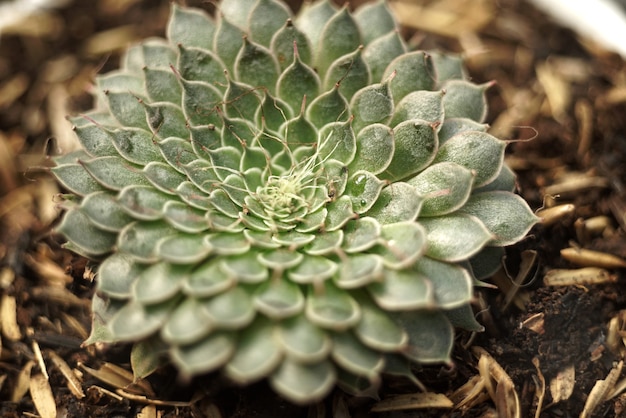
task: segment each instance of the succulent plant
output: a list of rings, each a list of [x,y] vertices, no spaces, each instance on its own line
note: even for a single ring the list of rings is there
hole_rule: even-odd
[[[449,361],[454,326],[480,330],[470,307],[474,285],[498,267],[504,247],[522,239],[537,220],[523,199],[514,193],[516,177],[504,163],[505,142],[487,133],[485,91],[491,84],[476,85],[468,81],[459,56],[410,50],[398,32],[393,16],[382,1],[366,5],[353,12],[325,1],[305,5],[296,17],[280,0],[223,0],[214,19],[200,10],[173,5],[165,39],[150,39],[126,50],[121,69],[96,78],[94,111],[70,119],[83,149],[56,157],[53,173],[69,192],[61,204],[66,211],[58,229],[67,239],[67,248],[100,262],[93,304],[93,329],[87,343],[133,342],[131,358],[135,374],[143,377],[167,361],[189,376],[220,370],[236,383],[247,384],[266,378],[278,393],[294,403],[309,403],[324,397],[336,384],[350,393],[373,393],[385,373],[412,376],[415,365]]]

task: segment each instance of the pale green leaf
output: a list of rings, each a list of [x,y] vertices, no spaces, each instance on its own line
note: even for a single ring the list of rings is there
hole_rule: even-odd
[[[211,320],[204,312],[201,305],[196,298],[190,297],[180,303],[171,313],[164,325],[160,333],[161,338],[168,343],[174,345],[184,345],[191,344],[198,341],[209,334],[215,327]]]
[[[178,292],[187,276],[189,268],[186,266],[177,266],[164,262],[160,262],[149,267],[141,272],[134,282],[133,291],[134,300],[144,305],[151,305],[164,302],[174,297]]]
[[[304,315],[298,315],[281,322],[277,329],[277,339],[287,356],[301,363],[308,364],[317,363],[324,360],[331,351],[332,343],[326,332],[310,322]]]
[[[394,270],[386,269],[383,280],[371,283],[366,288],[378,306],[387,311],[399,311],[431,308],[435,306],[434,293],[433,287],[425,276],[416,272],[404,270]]]
[[[253,297],[253,305],[259,312],[274,320],[278,320],[291,317],[303,311],[305,304],[305,299],[300,288],[300,286],[288,280],[270,280],[261,285],[256,291]]]
[[[334,386],[336,379],[335,369],[329,361],[308,365],[303,364],[289,358],[286,358],[281,364],[277,371],[272,374],[269,379],[271,385],[280,395],[291,402],[298,404],[308,404],[323,399],[331,390]]]
[[[477,217],[462,214],[451,214],[447,215],[420,219],[420,223],[426,230],[428,244],[427,248],[426,255],[432,258],[452,263],[462,261],[478,253],[493,237],[491,233],[482,223]]]
[[[473,186],[475,188],[483,186],[494,180],[498,175],[503,164],[504,152],[506,143],[484,132],[474,131],[462,131],[450,139],[440,147],[433,163],[444,162],[444,161],[457,163],[476,173]]]
[[[95,255],[102,255],[112,251],[116,242],[116,234],[97,228],[82,211],[75,209],[70,209],[65,213],[60,224],[57,228],[57,231],[62,234],[72,243],[82,249],[84,253]]]
[[[480,193],[472,196],[463,207],[461,211],[468,214],[476,216],[487,228],[496,237],[488,244],[494,246],[504,246],[513,244],[522,239],[539,220],[533,213],[526,202],[519,196],[509,192],[498,191]]]
[[[249,384],[260,379],[268,376],[280,363],[283,357],[283,352],[274,335],[274,324],[263,317],[258,317],[249,327],[242,331],[237,340],[236,350],[233,356],[228,362],[224,368],[225,375],[234,381],[240,384]]]
[[[174,346],[169,352],[174,363],[183,374],[189,377],[193,375],[210,372],[224,366],[227,361],[231,358],[236,349],[236,342],[235,338],[232,334],[224,332],[217,332],[211,334],[202,340],[192,345],[180,346]]]
[[[309,293],[307,297],[305,315],[313,323],[324,328],[336,331],[343,331],[357,324],[360,319],[361,315],[360,309],[358,303],[345,291],[336,287],[331,281],[325,281],[322,286],[318,287],[314,286],[309,288]]]
[[[454,212],[460,208],[468,199],[472,191],[472,187],[474,176],[473,172],[458,164],[450,162],[443,162],[432,165],[411,179],[407,180],[407,183],[413,186],[416,190],[424,199],[420,213],[420,217],[439,216]]]

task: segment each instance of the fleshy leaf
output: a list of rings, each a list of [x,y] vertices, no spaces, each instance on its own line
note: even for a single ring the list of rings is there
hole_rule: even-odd
[[[248,292],[241,287],[235,287],[201,302],[204,312],[219,329],[240,329],[250,324],[253,320],[256,313],[253,307],[252,300]]]
[[[149,126],[146,119],[146,115],[143,107],[138,97],[129,92],[105,92],[108,105],[112,115],[117,119],[122,126],[135,127],[149,130]]]
[[[350,102],[350,108],[354,116],[353,127],[355,132],[359,132],[362,128],[375,123],[386,123],[392,115],[394,105],[389,88],[389,81],[381,83],[371,84],[357,91],[352,98]]]
[[[443,89],[446,93],[443,100],[444,109],[446,118],[467,118],[479,122],[483,122],[487,114],[487,104],[485,94],[486,90],[494,83],[488,83],[481,85],[476,85],[470,82],[463,80],[449,80],[443,84]]]
[[[364,44],[366,45],[389,32],[396,30],[396,23],[392,13],[391,12],[384,1],[377,1],[375,2],[365,4],[356,10],[353,16],[362,32]]]
[[[251,325],[242,332],[237,340],[237,345],[236,350],[233,356],[225,366],[224,371],[229,378],[240,384],[249,384],[257,380],[267,376],[279,365],[283,357],[282,351],[276,339],[272,334],[274,325],[266,319],[258,317]]]
[[[303,4],[303,8],[298,15],[296,23],[298,28],[304,33],[311,42],[311,45],[318,45],[319,39],[320,36],[325,24],[329,21],[336,12],[336,8],[332,2],[328,0],[321,1]]]
[[[224,72],[225,65],[218,56],[208,49],[197,48],[182,44],[179,45],[179,55],[177,69],[183,80],[188,81],[200,81],[207,82],[207,80],[212,80],[214,86],[219,88],[219,84],[216,83],[217,80],[222,80]]]
[[[171,201],[171,196],[163,193],[149,186],[128,186],[121,191],[118,197],[118,201],[123,208],[133,217],[140,220],[157,220],[162,218],[164,206]]]
[[[159,149],[157,145],[155,136],[150,132],[140,129],[133,129],[128,128],[116,130],[110,133],[113,144],[120,155],[131,163],[141,165],[145,165],[151,162],[162,161],[162,157]]]
[[[155,250],[159,257],[174,264],[185,264],[198,263],[208,256],[212,249],[206,243],[203,236],[198,234],[178,234],[158,240]]]
[[[297,49],[303,63],[311,63],[311,50],[308,39],[301,30],[294,25],[291,19],[287,19],[286,23],[277,31],[273,35],[270,45],[270,49],[278,61],[281,70],[283,70],[293,62],[294,58],[294,47]]]
[[[97,228],[110,232],[119,232],[125,226],[134,220],[123,210],[112,194],[104,192],[96,192],[90,194],[85,197],[80,206],[81,210]]]
[[[432,258],[452,263],[462,261],[471,257],[480,251],[493,237],[489,230],[485,227],[479,219],[475,217],[462,214],[451,214],[432,218],[420,219],[420,224],[426,229],[428,245],[426,255]]]
[[[150,305],[167,301],[176,295],[186,277],[188,267],[175,266],[168,263],[160,262],[149,267],[142,271],[137,277],[133,287],[134,300],[144,305]]]
[[[321,282],[333,276],[338,269],[338,264],[324,257],[305,255],[303,261],[297,266],[288,271],[288,277],[293,281],[300,284],[316,283]]]
[[[243,36],[244,34],[241,29],[229,21],[230,18],[225,18],[223,14],[226,1],[221,3],[222,13],[218,13],[217,26],[214,37],[213,44],[213,50],[221,59],[227,67],[229,71],[233,70],[236,57],[243,44]],[[247,18],[247,13],[243,13],[240,17]]]
[[[429,123],[439,125],[443,122],[444,116],[443,99],[444,93],[440,91],[425,91],[421,90],[411,92],[402,98],[395,108],[394,114],[389,124],[392,128],[405,121],[416,119],[428,122]]]
[[[335,282],[338,287],[344,289],[352,289],[362,287],[370,283],[384,279],[384,267],[383,258],[376,254],[362,253],[348,256],[341,262],[341,272],[336,278]]]
[[[433,52],[431,55],[436,73],[436,78],[439,84],[443,83],[448,80],[455,79],[467,79],[466,72],[463,66],[461,55],[446,54],[437,52]]]
[[[382,354],[362,345],[351,333],[345,332],[343,333],[335,333],[333,336],[333,343],[332,356],[333,360],[343,368],[354,374],[368,377],[373,380],[377,380],[379,372],[384,368],[384,360]]]
[[[406,96],[410,93],[420,90],[433,90],[435,86],[435,75],[432,61],[429,55],[423,51],[412,51],[399,56],[389,63],[382,77],[383,81],[392,75],[395,71],[395,75],[390,83],[390,91],[396,105]]]
[[[345,228],[345,234],[342,249],[348,253],[360,253],[367,250],[376,244],[381,234],[381,227],[374,217],[364,217],[352,221],[347,224]]]
[[[132,287],[137,278],[144,268],[144,266],[135,262],[133,258],[125,254],[116,253],[107,258],[98,268],[98,273],[97,290],[112,298],[122,298],[126,299],[131,297],[132,292]]]
[[[335,230],[335,231],[320,233],[316,238],[306,249],[305,247],[305,252],[312,255],[325,255],[336,252],[340,247],[344,237],[344,234],[342,230]]]
[[[161,337],[168,343],[178,345],[187,345],[198,341],[203,337],[207,336],[214,328],[214,325],[204,312],[201,305],[196,298],[187,298],[174,309],[160,332]]]
[[[463,131],[451,138],[444,144],[440,147],[433,163],[444,162],[442,161],[454,162],[474,171],[476,174],[474,181],[474,188],[479,187],[489,183],[495,179],[500,171],[503,164],[504,152],[506,143],[484,132],[472,131]]]
[[[324,360],[330,352],[332,345],[330,338],[325,331],[314,325],[302,315],[298,315],[294,317],[282,322],[278,328],[277,338],[282,348],[286,353],[288,357],[305,364],[317,363]]]
[[[395,150],[395,146],[393,132],[388,126],[381,124],[371,124],[358,132],[356,140],[357,144],[357,149],[356,154],[353,160],[350,164],[351,171],[354,172],[361,170],[367,171],[373,174],[378,174],[384,171],[390,163],[393,157]]]
[[[453,326],[474,332],[483,332],[485,328],[475,319],[475,315],[470,305],[468,303],[457,308],[448,310],[444,312],[446,316]]]
[[[279,77],[277,83],[277,93],[291,108],[295,112],[299,111],[306,97],[310,101],[318,95],[321,83],[320,79],[316,72],[310,67],[302,62],[298,54],[294,54],[294,60],[282,73]]]
[[[174,363],[181,372],[189,376],[204,372],[207,373],[216,369],[224,365],[232,356],[236,349],[235,337],[232,334],[224,332],[217,332],[211,334],[199,342],[191,345],[181,346],[176,346],[169,352]]]
[[[166,31],[167,37],[173,45],[183,45],[191,47],[197,47],[206,49],[210,49],[212,45],[215,28],[215,24],[205,13],[200,10],[191,8],[181,7],[175,3],[171,4],[171,14]]]
[[[415,188],[406,183],[400,182],[395,182],[382,189],[377,201],[367,213],[365,214],[374,218],[382,224],[388,224],[405,221],[412,221],[417,218],[423,202],[423,197],[418,194]]]
[[[219,267],[219,262],[215,259],[209,259],[198,266],[191,272],[187,279],[183,284],[183,292],[189,296],[200,297],[208,297],[224,291],[230,288],[236,284],[236,280],[230,275],[224,274]]]
[[[219,6],[221,13],[235,25],[244,30],[248,30],[248,16],[250,11],[258,0],[222,0]]]
[[[392,351],[399,351],[407,345],[408,341],[408,337],[405,331],[383,310],[368,300],[362,300],[359,300],[362,312],[362,316],[361,320],[354,329],[355,334],[363,344],[374,349],[387,352]]]
[[[448,140],[460,132],[467,131],[473,131],[486,132],[489,126],[489,125],[483,123],[479,123],[473,120],[465,118],[446,118],[439,131],[439,142],[440,146]]]
[[[336,378],[335,369],[329,361],[325,361],[309,365],[302,364],[287,357],[283,361],[276,372],[271,375],[269,380],[272,386],[277,392],[288,400],[297,404],[302,404],[307,403],[324,398],[330,391],[334,385]]]
[[[389,63],[397,57],[401,56],[407,52],[407,46],[397,30],[393,30],[388,33],[374,40],[366,46],[363,52],[363,58],[369,67],[371,72],[372,80],[379,82],[384,80],[384,73]]]
[[[324,328],[337,331],[343,331],[357,324],[361,317],[360,309],[357,302],[346,292],[336,287],[330,281],[326,281],[321,288],[311,287],[307,297],[305,314],[309,321]]]
[[[154,135],[161,139],[165,139],[171,137],[183,138],[188,136],[187,122],[184,114],[180,106],[171,103],[159,102],[160,103],[144,104],[145,113],[149,125]]]
[[[444,215],[455,211],[461,207],[468,199],[472,190],[472,185],[474,178],[473,172],[458,164],[449,162],[443,162],[430,166],[416,176],[408,180],[407,183],[415,187],[416,190],[424,199],[420,213],[420,217],[439,216]]]
[[[428,243],[425,230],[420,224],[415,222],[407,221],[383,225],[381,232],[381,244],[378,248],[380,253],[383,257],[384,262],[387,267],[395,269],[402,269],[407,267],[417,260],[426,250]]]
[[[273,35],[283,26],[284,22],[291,18],[291,13],[284,3],[274,0],[259,0],[251,10],[248,19],[248,28],[253,40],[262,45],[269,47]],[[262,84],[266,86],[271,86],[268,84]]]
[[[207,125],[211,124],[219,126],[222,120],[219,111],[223,98],[219,90],[208,83],[201,81],[189,81],[183,80],[182,104],[184,115],[191,125]]]
[[[433,287],[424,275],[406,270],[385,270],[384,280],[372,283],[366,288],[378,306],[386,311],[399,311],[432,308],[435,304]]]
[[[146,91],[152,102],[171,102],[179,105],[181,101],[182,88],[176,75],[171,69],[158,69],[145,67],[143,70],[145,79]]]
[[[220,266],[221,270],[235,278],[239,283],[260,283],[266,280],[269,276],[267,267],[259,263],[257,255],[253,252],[249,252],[244,254],[230,257],[220,260]]]
[[[256,309],[261,313],[272,319],[278,320],[290,317],[300,313],[304,308],[306,302],[299,285],[287,280],[275,280],[273,281],[267,281],[258,288],[253,297],[253,303]]]
[[[253,42],[244,37],[244,43],[237,56],[235,61],[234,68],[237,79],[246,84],[256,87],[264,86],[273,95],[279,72],[279,68],[278,63],[269,49]],[[272,0],[258,0],[262,3],[268,2]]]
[[[139,302],[133,301],[127,303],[116,313],[109,323],[109,327],[112,333],[118,341],[136,341],[147,337],[154,333],[163,326],[175,304],[175,300],[168,300],[167,302],[155,305],[145,306]]]
[[[334,85],[339,84],[339,92],[349,101],[358,90],[365,87],[370,84],[371,76],[370,71],[362,56],[362,46],[355,50],[335,60],[326,73],[323,86],[326,91],[331,89]]]
[[[499,191],[485,192],[471,196],[461,210],[463,212],[478,217],[487,228],[496,237],[488,244],[495,246],[503,246],[510,245],[522,239],[528,232],[539,220],[532,212],[525,201],[519,196],[509,192]]]
[[[432,162],[436,155],[438,147],[437,126],[424,121],[412,120],[408,120],[397,125],[394,129],[394,153],[391,161],[383,173],[383,177],[390,180],[400,180],[418,172],[422,170]]]
[[[60,224],[56,230],[63,234],[75,245],[81,248],[85,253],[93,255],[102,255],[112,251],[116,241],[116,234],[102,230],[96,227],[82,211],[74,209],[70,209],[64,216]]]
[[[86,161],[79,161],[84,167],[100,184],[109,189],[119,191],[125,186],[146,184],[147,182],[139,169],[132,166],[123,159],[119,157],[99,157]]]
[[[394,314],[394,318],[407,332],[409,336],[409,343],[407,348],[403,350],[403,354],[410,359],[416,362],[427,363],[437,363],[450,361],[450,356],[454,340],[454,331],[450,323],[443,313],[437,311],[421,310],[413,312],[403,312]]]
[[[165,220],[180,231],[188,233],[198,233],[206,230],[211,226],[204,213],[181,202],[171,200],[163,207],[164,217]]]
[[[136,222],[128,225],[121,231],[118,240],[118,250],[122,252],[126,252],[132,255],[141,262],[150,262],[155,261],[155,246],[157,241],[162,238],[176,234],[178,232],[166,224],[159,221],[154,222]]]
[[[330,123],[349,120],[348,119],[350,115],[348,103],[339,90],[339,85],[335,85],[335,87],[328,91],[320,95],[312,101],[307,110],[307,119],[319,129],[325,125]]]
[[[426,277],[433,286],[435,299],[438,306],[444,309],[456,308],[463,304],[468,303],[472,297],[472,278],[468,271],[460,266],[435,260],[428,257],[422,257],[416,264],[414,269]]]
[[[499,174],[494,180],[487,184],[481,187],[474,190],[474,193],[479,193],[489,191],[501,191],[514,192],[517,186],[516,181],[516,177],[515,173],[511,169],[511,168],[504,164],[501,169]]]
[[[474,277],[479,280],[487,278],[496,273],[502,266],[502,260],[505,254],[503,247],[496,247],[490,246],[484,248],[469,260]]]
[[[321,74],[325,74],[330,65],[338,58],[355,50],[362,43],[359,28],[349,12],[347,7],[342,7],[331,19],[327,21],[322,30],[316,51],[315,62],[316,66]]]
[[[356,152],[356,138],[350,121],[344,122],[334,122],[326,125],[319,131],[319,156],[324,160],[331,158],[347,165],[353,160]]]

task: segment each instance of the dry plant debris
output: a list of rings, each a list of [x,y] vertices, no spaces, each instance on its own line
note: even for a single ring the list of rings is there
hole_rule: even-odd
[[[544,418],[571,416],[617,416],[626,412],[625,379],[622,372],[626,334],[623,260],[626,255],[626,120],[626,66],[622,59],[580,40],[520,0],[482,0],[469,7],[467,0],[423,1],[393,3],[397,9],[412,6],[420,11],[401,14],[412,43],[428,49],[439,48],[465,53],[476,81],[498,80],[490,96],[492,131],[500,137],[534,140],[514,143],[506,160],[520,175],[520,191],[540,212],[545,224],[506,261],[510,273],[498,272],[500,290],[486,288],[477,295],[478,318],[488,328],[484,334],[461,336],[455,355],[455,369],[427,368],[417,373],[427,391],[434,391],[452,401],[452,408],[416,410],[423,417],[495,416],[497,410]],[[202,390],[171,391],[172,377],[165,374],[138,391],[124,376],[130,369],[120,348],[101,351],[80,348],[89,327],[89,298],[94,284],[88,265],[59,248],[57,237],[50,232],[58,216],[53,196],[60,192],[45,171],[47,146],[70,149],[75,145],[64,116],[88,108],[84,91],[100,68],[114,66],[118,50],[138,38],[162,33],[169,2],[154,0],[98,0],[40,14],[2,34],[0,41],[0,368],[0,413],[4,416],[135,416],[139,417],[204,416],[211,417],[244,416],[295,416],[368,416],[375,403],[338,396],[309,410],[295,409],[270,397],[264,388],[219,397],[219,381]],[[539,257],[534,271],[518,282],[521,250],[534,249]],[[400,394],[410,401],[428,395],[408,393],[402,379],[390,383],[382,402],[392,402]],[[466,347],[481,345],[490,357],[470,357]],[[506,390],[494,388],[496,364],[506,371],[499,375]]]

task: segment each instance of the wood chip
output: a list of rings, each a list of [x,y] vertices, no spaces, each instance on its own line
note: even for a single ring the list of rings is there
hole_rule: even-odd
[[[473,353],[479,358],[478,366],[479,372],[485,383],[488,392],[496,406],[498,417],[505,418],[521,418],[521,408],[518,395],[515,389],[514,383],[510,377],[502,367],[487,351],[480,347],[476,346],[472,348]]]
[[[11,397],[11,402],[17,403],[21,401],[25,394],[29,391],[29,387],[31,378],[31,373],[32,369],[36,363],[33,360],[29,360],[22,368],[16,379],[13,389]]]
[[[575,384],[575,369],[573,365],[570,365],[561,370],[557,373],[556,377],[551,380],[549,385],[550,391],[552,397],[553,403],[557,403],[569,399],[573,392]]]
[[[546,286],[561,286],[584,285],[599,284],[617,282],[617,276],[610,274],[606,269],[591,267],[586,268],[576,269],[555,269],[548,271],[544,277],[543,281]]]
[[[389,397],[378,402],[371,408],[371,412],[384,412],[406,410],[411,410],[431,408],[452,408],[454,405],[451,400],[442,394],[432,393],[418,393],[414,394],[400,395]]]
[[[583,410],[580,415],[580,418],[586,418],[590,417],[597,406],[607,400],[614,388],[623,366],[623,361],[620,361],[609,373],[605,380],[598,380],[590,392],[585,403]]]
[[[468,32],[478,32],[490,22],[494,15],[493,6],[490,2],[482,0],[445,0],[416,2],[415,0],[408,1],[396,1],[390,2],[390,6],[402,25],[450,37],[457,37]]]
[[[611,254],[595,251],[571,247],[560,250],[560,253],[563,258],[577,265],[587,267],[594,267],[611,269],[618,268],[626,268],[626,260]]]
[[[46,356],[52,361],[54,365],[63,375],[67,381],[67,386],[70,391],[76,398],[81,399],[85,397],[85,395],[82,389],[82,383],[77,375],[63,359],[55,352],[51,350],[46,350]]]
[[[544,227],[552,225],[568,217],[574,213],[576,208],[574,204],[563,204],[540,210],[535,214],[541,218],[541,223]]]
[[[133,374],[129,371],[112,363],[106,362],[98,369],[93,369],[83,364],[79,364],[79,367],[94,377],[105,383],[118,389],[120,389],[140,395],[154,396],[154,392],[148,382],[143,380],[135,381]]]
[[[545,391],[546,387],[545,378],[542,373],[540,367],[540,363],[538,357],[533,357],[532,362],[536,369],[538,382],[537,389],[535,392],[536,403],[535,418],[539,418],[542,410],[544,397],[545,397]]]
[[[10,341],[17,341],[21,340],[22,336],[19,325],[17,323],[17,306],[15,297],[4,293],[1,300],[0,313],[0,323],[2,330],[2,335]]]
[[[48,379],[42,374],[36,374],[30,378],[30,395],[41,418],[57,418],[57,410],[55,400]]]

